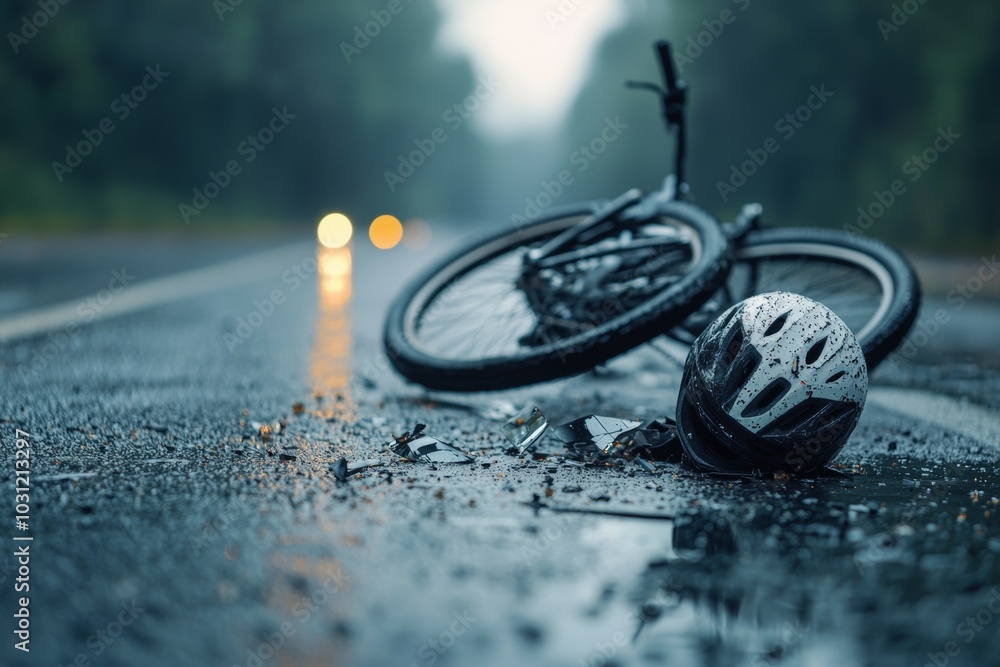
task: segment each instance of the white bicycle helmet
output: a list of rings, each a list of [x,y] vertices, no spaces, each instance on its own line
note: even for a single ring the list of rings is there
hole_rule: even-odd
[[[697,338],[687,358],[677,406],[678,433],[687,459],[697,469],[720,472],[771,472],[808,473],[823,467],[840,451],[858,423],[867,396],[868,376],[863,352],[854,334],[832,310],[809,298],[786,292],[774,292],[754,296],[728,309]]]

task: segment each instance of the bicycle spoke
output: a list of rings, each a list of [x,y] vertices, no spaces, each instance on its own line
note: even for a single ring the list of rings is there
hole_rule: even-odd
[[[452,279],[427,301],[416,318],[413,331],[421,347],[442,358],[476,360],[516,354],[523,348],[553,343],[584,333],[597,326],[588,315],[602,308],[610,299],[621,313],[629,311],[673,285],[687,270],[695,254],[687,229],[669,220],[649,223],[638,229],[619,230],[614,224],[599,225],[583,236],[577,246],[564,248],[555,266],[524,268],[524,254],[528,247],[537,247],[546,241],[538,237],[523,247],[513,247]]]
[[[781,289],[810,297],[827,305],[856,332],[864,327],[876,311],[881,295],[881,287],[876,278],[860,268],[817,257],[803,258],[769,258],[755,261],[757,276],[754,294]]]

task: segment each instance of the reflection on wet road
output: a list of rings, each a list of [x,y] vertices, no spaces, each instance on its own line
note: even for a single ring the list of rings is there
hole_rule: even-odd
[[[356,409],[351,397],[350,388],[352,361],[351,297],[352,293],[352,249],[350,243],[338,248],[318,247],[318,302],[315,324],[315,337],[310,355],[310,375],[315,397],[321,398],[318,415],[324,418],[338,418],[352,420]]]

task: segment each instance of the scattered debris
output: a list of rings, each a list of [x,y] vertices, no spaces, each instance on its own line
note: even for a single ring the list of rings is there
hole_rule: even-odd
[[[552,433],[570,447],[583,453],[608,453],[615,445],[619,436],[640,426],[641,422],[594,415],[590,415],[553,428]]]
[[[344,481],[351,476],[368,468],[383,465],[384,461],[380,458],[360,460],[352,463],[347,461],[346,457],[341,457],[339,460],[329,466],[330,469],[339,480]]]
[[[390,445],[393,452],[399,456],[410,460],[428,463],[471,463],[474,459],[464,452],[434,437],[424,434],[423,431],[426,425],[418,423],[412,433],[408,432],[395,439],[395,443]]]
[[[295,415],[302,414],[305,410],[305,405],[301,402],[297,402],[292,405],[292,410]]]
[[[596,415],[590,415],[553,428],[552,432],[567,445],[569,451],[590,463],[605,461],[611,458],[630,460],[641,459],[639,465],[650,472],[655,472],[655,467],[649,461],[680,463],[683,454],[675,422],[669,418],[654,419],[644,423],[640,422]]]
[[[263,440],[269,440],[278,435],[282,429],[282,425],[279,421],[269,422],[246,421],[243,425],[242,437],[247,438],[259,437]]]
[[[518,454],[522,455],[538,441],[548,428],[548,422],[537,406],[528,406],[523,409],[503,425],[502,429],[503,433],[512,446],[518,450]]]
[[[651,464],[640,457],[635,457],[635,462],[648,472],[652,473],[656,473],[656,468]]]
[[[683,455],[683,450],[677,432],[676,424],[673,420],[665,418],[652,420],[645,423],[639,428],[622,436],[621,440],[625,449],[624,456],[628,458],[636,458],[642,466],[648,469],[651,467],[644,459],[661,462],[680,463]]]
[[[384,462],[382,459],[377,458],[375,459],[366,459],[347,464],[347,472],[348,476],[352,475],[363,470],[372,467],[382,466]]]

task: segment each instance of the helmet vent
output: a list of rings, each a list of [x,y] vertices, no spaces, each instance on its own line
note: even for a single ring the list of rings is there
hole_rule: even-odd
[[[805,358],[805,363],[808,365],[815,363],[822,353],[825,348],[828,339],[824,336],[811,347],[808,351]]]
[[[745,337],[741,324],[737,322],[723,338],[716,338],[718,346],[716,350],[713,361],[712,380],[716,383],[722,383],[729,373],[730,369],[744,345]]]
[[[739,393],[744,387],[758,367],[761,361],[761,356],[754,348],[748,347],[738,354],[738,356],[734,359],[718,397],[718,401],[727,412],[731,408]]]
[[[725,314],[723,319],[717,325],[720,330],[725,328],[734,317],[738,310],[736,306],[730,308],[728,312]]]
[[[738,354],[743,346],[744,340],[744,335],[741,327],[737,327],[734,331],[727,344],[724,360],[726,364],[732,364]]]
[[[764,337],[768,337],[780,332],[783,328],[791,311],[786,311],[777,317],[771,324],[764,333]]]
[[[787,379],[783,378],[777,378],[768,385],[762,390],[748,403],[741,413],[742,417],[747,418],[759,416],[766,413],[774,407],[790,389],[791,385]]]
[[[847,373],[842,370],[829,377],[826,381],[826,383],[831,383],[835,382],[841,378]]]

